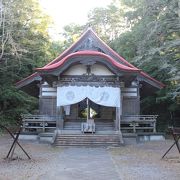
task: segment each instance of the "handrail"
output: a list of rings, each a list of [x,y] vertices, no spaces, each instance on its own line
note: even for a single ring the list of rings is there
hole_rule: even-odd
[[[159,115],[122,115],[122,120],[125,119],[141,120],[146,120],[144,121],[151,120],[156,120],[158,116]]]
[[[36,115],[28,115],[30,114],[26,115],[24,114],[23,116],[22,114],[23,130],[23,131],[27,129],[33,129],[37,130],[38,129],[42,129],[43,132],[45,132],[45,129],[56,128],[54,125],[55,123],[56,125],[56,121],[58,116]],[[53,124],[53,127],[52,125]]]
[[[128,126],[126,127],[121,128],[124,129],[133,129],[133,131],[135,134],[137,129],[147,130],[145,129],[150,130],[152,129],[155,134],[156,130],[156,120],[158,116],[159,115],[122,115],[121,124],[125,124]],[[138,125],[141,124],[141,126]]]
[[[157,118],[159,116],[157,115],[121,115],[124,117],[145,117],[150,118],[148,117],[153,117]]]
[[[156,132],[156,120],[158,116],[159,115],[122,115],[118,124],[118,128],[119,134],[121,134],[121,130],[124,129],[133,129],[133,132],[136,132],[136,130],[144,129],[145,130],[151,130],[154,132]],[[46,129],[54,129],[58,127],[58,123],[64,123],[61,121],[59,121],[60,116],[56,116],[40,115],[24,115],[23,118],[23,130],[28,130],[32,129],[34,130],[38,130],[38,132],[41,128],[44,133]],[[62,126],[64,125],[60,124],[61,127],[64,127]],[[123,125],[121,128],[121,124]]]
[[[31,115],[27,114],[29,115],[22,115],[23,121],[23,122],[26,121],[38,121],[36,120],[41,121],[56,121],[57,116],[42,115]]]

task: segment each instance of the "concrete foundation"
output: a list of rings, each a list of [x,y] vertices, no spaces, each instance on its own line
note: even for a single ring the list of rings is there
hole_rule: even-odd
[[[137,142],[141,142],[152,141],[160,141],[165,140],[165,138],[164,134],[146,134],[142,135],[144,134],[141,134],[137,135],[137,136],[136,140],[137,138]]]

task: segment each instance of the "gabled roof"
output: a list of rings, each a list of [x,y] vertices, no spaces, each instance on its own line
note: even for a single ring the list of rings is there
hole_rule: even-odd
[[[155,87],[160,89],[166,86],[162,83],[153,78],[144,72],[140,70],[128,62],[122,57],[113,50],[104,42],[97,36],[91,28],[87,28],[89,29],[85,32],[83,34],[79,39],[78,41],[74,43],[66,50],[55,59],[43,67],[35,69],[40,72],[39,73],[37,72],[18,82],[16,84],[17,87],[20,88],[36,80],[41,78],[40,75],[41,72],[44,71],[52,70],[56,68],[60,68],[63,63],[72,57],[81,55],[82,56],[86,56],[88,55],[95,56],[95,55],[103,57],[113,65],[122,70],[130,72],[138,72],[139,74],[139,79],[148,83]],[[92,47],[96,49],[98,50],[96,50],[92,49]]]

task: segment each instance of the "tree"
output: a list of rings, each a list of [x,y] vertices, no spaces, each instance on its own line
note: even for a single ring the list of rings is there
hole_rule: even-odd
[[[14,119],[21,113],[31,111],[36,105],[36,99],[30,97],[24,93],[15,89],[15,82],[32,73],[35,67],[41,66],[48,62],[54,55],[50,50],[52,46],[48,32],[48,27],[51,22],[50,18],[45,14],[41,10],[39,5],[38,0],[5,0],[0,2],[1,13],[0,16],[0,81],[0,120]]]
[[[63,38],[64,38],[63,45],[63,49],[66,49],[67,48],[75,42],[80,36],[84,30],[85,28],[85,27],[83,24],[82,26],[77,24],[71,23],[73,24],[71,24],[64,26],[63,30],[64,28],[64,30],[62,34]]]
[[[88,20],[87,25],[89,25],[93,27],[99,36],[107,42],[113,41],[114,40],[118,37],[124,32],[130,30],[130,25],[127,21],[127,19],[125,15],[126,11],[129,10],[129,7],[119,1],[114,1],[114,3],[111,3],[111,4],[104,8],[96,8],[90,11],[89,15],[88,16]]]
[[[132,25],[131,32],[127,32],[123,34],[118,38],[111,43],[114,48],[120,47],[117,49],[121,55],[121,52],[125,57],[127,56],[131,62],[140,68],[147,72],[152,76],[158,79],[166,84],[166,88],[157,93],[156,96],[146,99],[142,101],[144,109],[143,109],[146,113],[150,111],[154,110],[154,112],[158,111],[165,119],[169,118],[170,112],[176,112],[176,114],[179,114],[179,105],[176,100],[178,95],[180,91],[180,62],[180,35],[179,31],[180,25],[179,16],[180,16],[179,12],[180,4],[178,0],[168,0],[164,1],[160,0],[154,0],[150,1],[146,0],[138,0],[134,1],[128,0],[123,0],[125,4],[131,6],[134,10],[127,12],[126,16]],[[130,49],[126,50],[128,47],[130,44]]]

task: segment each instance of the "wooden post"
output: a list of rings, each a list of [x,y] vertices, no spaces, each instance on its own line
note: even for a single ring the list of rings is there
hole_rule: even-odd
[[[122,109],[122,99],[123,101],[122,95],[120,90],[120,107],[116,107],[116,117],[115,126],[115,130],[119,130],[120,132],[121,123],[120,125],[121,121]]]
[[[132,122],[133,126],[133,133],[136,133],[136,122],[134,122],[136,121]]]
[[[43,82],[42,80],[38,86],[39,86],[39,100],[38,101],[39,105],[38,103],[39,107],[39,113],[42,114],[43,114],[43,112],[42,105],[43,107],[42,102],[43,104],[42,97],[42,90]]]
[[[115,129],[118,130],[119,134],[119,137],[120,143],[124,143],[121,131],[121,119],[122,115],[121,117],[122,113],[122,96],[120,92],[120,107],[116,107],[116,124]]]
[[[120,109],[119,122],[119,131],[121,131],[121,124],[122,112],[122,108],[123,96],[122,97],[121,88],[120,91]]]
[[[18,134],[17,134],[16,137],[13,134],[8,128],[0,124],[0,127],[5,129],[10,135],[13,138],[14,141],[16,141],[16,142],[21,149],[26,155],[30,159],[31,159],[30,156],[27,154],[27,152],[24,150],[24,148],[19,144],[17,136]],[[18,133],[20,134],[21,129],[19,131]],[[7,158],[10,156],[8,155]],[[14,144],[14,142],[13,143]],[[21,127],[20,127],[21,128]],[[17,138],[17,139],[16,138]]]
[[[120,116],[120,108],[118,107],[116,107],[116,115],[115,128],[116,131],[119,130]]]
[[[59,107],[57,107],[57,114],[56,125],[56,129],[59,130],[63,130],[63,123],[64,125],[63,118],[63,107],[61,106]]]
[[[43,119],[43,132],[45,132],[45,121]]]
[[[90,117],[90,112],[89,99],[87,97],[87,122]]]

